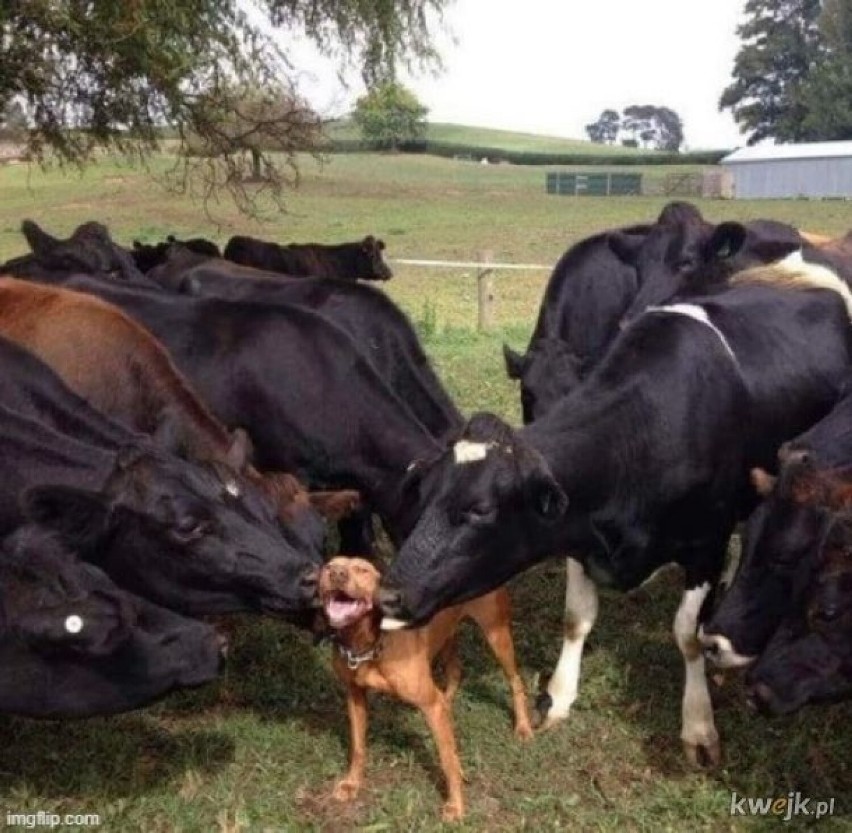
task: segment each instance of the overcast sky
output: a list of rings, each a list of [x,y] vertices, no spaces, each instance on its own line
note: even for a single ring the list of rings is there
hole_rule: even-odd
[[[518,0],[454,0],[444,18],[451,34],[437,38],[446,68],[438,77],[419,76],[402,79],[430,109],[429,120],[492,127],[585,139],[584,125],[596,119],[604,108],[620,110],[631,104],[654,104],[675,109],[684,121],[687,146],[694,148],[726,148],[745,144],[728,111],[718,112],[718,98],[729,81],[739,43],[735,30],[742,17],[745,0]],[[339,82],[335,66],[306,46],[290,42],[285,45],[302,73],[302,88],[325,115],[345,113],[363,89],[356,72],[348,76],[349,90]]]

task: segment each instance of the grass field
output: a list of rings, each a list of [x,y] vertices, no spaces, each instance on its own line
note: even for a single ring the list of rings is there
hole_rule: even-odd
[[[344,702],[329,673],[328,648],[313,648],[306,636],[276,621],[239,620],[228,670],[216,685],[176,696],[136,714],[76,723],[42,723],[0,717],[0,743],[7,750],[0,771],[0,825],[7,812],[99,813],[105,830],[126,831],[429,831],[439,829],[440,777],[428,732],[418,715],[381,698],[371,704],[369,787],[355,806],[341,810],[329,800],[331,785],[345,765],[347,745]],[[736,676],[713,685],[725,757],[719,771],[694,773],[684,763],[678,738],[682,666],[669,632],[679,587],[677,575],[666,574],[649,587],[626,596],[603,595],[599,623],[588,644],[580,696],[569,722],[522,747],[513,741],[504,682],[477,635],[467,631],[462,648],[466,676],[456,706],[456,723],[466,775],[469,815],[461,830],[710,831],[762,829],[761,820],[730,818],[731,795],[782,796],[794,789],[814,798],[835,797],[838,815],[819,829],[849,830],[852,807],[852,710],[851,704],[808,710],[787,720],[767,720],[747,713]],[[386,239],[389,258],[472,259],[489,250],[497,260],[551,265],[570,243],[596,230],[653,218],[665,202],[655,198],[569,198],[544,195],[544,171],[419,157],[353,155],[333,159],[321,170],[306,161],[302,189],[290,200],[288,213],[263,226],[239,218],[225,203],[212,207],[215,227],[196,204],[166,194],[142,173],[107,163],[81,177],[31,173],[21,166],[0,169],[0,259],[24,251],[19,221],[30,216],[61,236],[91,217],[108,223],[118,240],[157,239],[167,233],[203,234],[223,242],[237,231],[284,241],[340,241],[374,233]],[[497,273],[498,329],[490,334],[477,334],[474,273],[399,267],[387,290],[415,321],[446,385],[465,411],[489,409],[518,422],[517,392],[504,376],[499,344],[526,345],[547,271]],[[517,653],[530,688],[553,666],[560,646],[563,565],[554,561],[514,581]],[[852,224],[852,208],[847,202],[700,202],[708,219],[771,217],[825,233],[844,233]],[[804,829],[795,819],[785,829]]]

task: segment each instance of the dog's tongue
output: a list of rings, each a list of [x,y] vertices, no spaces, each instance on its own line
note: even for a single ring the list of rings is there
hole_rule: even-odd
[[[359,600],[349,599],[332,599],[327,603],[326,612],[328,617],[332,625],[349,621],[358,617],[365,606],[363,602]]]

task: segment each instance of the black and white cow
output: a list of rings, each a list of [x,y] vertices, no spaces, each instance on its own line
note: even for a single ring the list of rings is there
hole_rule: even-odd
[[[383,599],[387,627],[422,623],[443,607],[483,594],[540,560],[569,552],[565,642],[542,707],[547,724],[566,717],[576,696],[582,646],[597,614],[596,584],[607,583],[625,590],[643,583],[662,565],[675,560],[685,568],[686,589],[674,622],[675,638],[686,665],[682,737],[689,759],[719,761],[720,751],[696,629],[724,562],[728,539],[736,522],[755,502],[747,481],[749,467],[773,463],[779,445],[824,415],[836,399],[852,359],[847,290],[833,275],[833,292],[812,291],[830,280],[801,268],[752,272],[749,281],[713,295],[646,311],[619,336],[604,359],[585,382],[540,419],[516,432],[494,417],[471,420],[455,468],[436,470],[431,488],[438,495],[406,541],[387,575]],[[784,289],[759,282],[783,278]]]

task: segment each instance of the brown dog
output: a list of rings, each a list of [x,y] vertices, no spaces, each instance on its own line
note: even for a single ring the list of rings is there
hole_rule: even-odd
[[[342,801],[354,800],[362,784],[365,770],[367,720],[366,693],[369,688],[391,695],[420,708],[434,736],[447,785],[447,800],[443,809],[443,818],[448,821],[463,817],[462,775],[452,723],[451,705],[461,678],[461,669],[456,650],[456,629],[461,619],[470,618],[478,623],[503,669],[511,687],[515,718],[515,735],[523,740],[532,736],[523,683],[516,669],[511,630],[511,610],[507,590],[500,589],[477,599],[441,611],[422,628],[381,633],[380,629],[381,613],[372,605],[379,587],[380,573],[370,562],[359,558],[336,557],[324,566],[319,575],[318,594],[327,623],[334,633],[334,670],[346,687],[351,736],[349,772],[335,785],[333,797]],[[446,690],[442,692],[436,685],[431,670],[432,660],[439,656],[446,668]]]

